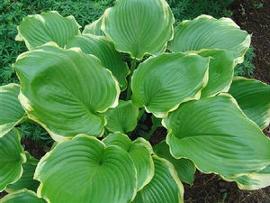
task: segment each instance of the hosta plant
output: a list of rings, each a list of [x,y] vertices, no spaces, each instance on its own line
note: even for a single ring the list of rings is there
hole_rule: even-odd
[[[11,84],[0,87],[0,191],[6,190],[9,194],[0,201],[4,202],[99,203],[174,203],[183,202],[184,189],[182,182],[192,185],[196,169],[204,173],[213,173],[228,181],[236,182],[240,189],[252,190],[270,186],[270,139],[261,131],[268,126],[270,121],[270,86],[257,80],[234,77],[234,67],[241,62],[250,44],[251,36],[245,31],[240,29],[231,19],[225,18],[218,19],[205,15],[176,24],[172,12],[165,0],[117,0],[112,8],[107,9],[99,19],[82,29],[72,16],[64,17],[55,11],[25,17],[18,27],[17,40],[23,41],[29,50],[18,57],[13,66],[21,84]],[[21,133],[16,127],[28,119],[42,126],[55,142],[49,152],[39,160],[32,157],[21,145]],[[162,125],[167,129],[166,139],[152,147],[149,141],[150,135],[140,134],[137,125],[147,113],[152,115],[153,128],[150,132]]]

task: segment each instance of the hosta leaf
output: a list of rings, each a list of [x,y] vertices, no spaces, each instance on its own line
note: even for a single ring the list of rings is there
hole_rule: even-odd
[[[119,132],[126,133],[130,132],[134,130],[137,124],[137,121],[139,113],[139,109],[130,101],[120,101],[118,106],[114,108],[107,111],[105,115],[107,122],[106,128],[110,131],[113,132]]]
[[[42,199],[37,197],[35,193],[29,190],[24,189],[19,191],[18,191],[10,194],[1,199],[1,203],[46,203],[46,201]]]
[[[23,167],[23,173],[20,179],[16,182],[7,186],[6,191],[10,193],[16,191],[26,188],[35,192],[39,184],[36,180],[33,180],[33,176],[37,165],[38,164],[38,160],[33,157],[28,153],[25,153],[27,161],[22,165]]]
[[[87,133],[94,136],[99,136],[103,131],[105,123],[103,116],[98,112],[104,112],[110,107],[115,107],[118,103],[118,99],[120,91],[117,82],[109,71],[103,67],[98,59],[94,56],[85,54],[76,49],[66,50],[52,46],[46,45],[35,50],[22,54],[16,61],[15,68],[21,82],[21,92],[19,99],[26,110],[28,114],[29,118],[37,122],[45,128],[56,141],[70,138],[80,133]]]
[[[227,50],[232,51],[237,63],[243,62],[244,56],[246,52],[250,45],[251,37],[247,32],[240,29],[231,19],[227,18],[216,19],[210,16],[205,15],[201,15],[193,20],[184,21],[177,26],[175,31],[175,35],[173,40],[170,44],[169,49],[175,52],[194,51],[198,51],[204,49],[223,49]]]
[[[270,166],[269,166],[264,169],[260,171],[247,174],[234,178],[231,180],[236,180],[237,182],[238,187],[243,190],[256,190],[270,186]]]
[[[135,167],[137,171],[137,180],[138,182],[137,187],[139,191],[141,189],[150,182],[153,177],[154,173],[154,164],[151,156],[152,152],[152,149],[150,143],[149,143],[145,140],[143,138],[139,138],[132,142],[126,135],[119,133],[114,133],[116,134],[111,134],[106,137],[103,141],[107,146],[113,145],[117,146],[123,149],[128,152],[130,156],[134,163]]]
[[[15,84],[7,84],[9,85],[1,86],[0,89],[0,138],[10,131],[13,127],[20,123],[24,118],[25,117],[25,113],[18,99],[18,97],[20,89],[19,85]]]
[[[3,191],[6,187],[7,185],[15,182],[21,177],[23,170],[22,165],[26,160],[26,158],[22,147],[20,143],[20,137],[19,132],[15,129],[14,129],[8,133],[0,138],[0,187],[0,191]]]
[[[102,36],[89,35],[91,34],[87,35],[84,35],[75,37],[75,38],[68,43],[67,47],[80,47],[83,52],[88,54],[92,54],[99,58],[104,66],[110,70],[111,70],[114,76],[116,77],[120,84],[121,89],[125,89],[127,84],[126,78],[128,74],[129,70],[127,65],[122,59],[120,53],[117,52],[114,47],[113,43],[104,37]]]
[[[200,55],[205,57],[209,57],[211,58],[209,66],[209,78],[208,82],[206,86],[202,91],[202,96],[213,96],[221,92],[228,92],[230,86],[233,78],[234,72],[234,65],[235,67],[234,59],[233,55],[229,52],[224,50],[204,50],[199,52]]]
[[[257,126],[254,122],[250,121],[239,108],[235,100],[229,94],[223,94],[219,96],[201,99],[197,101],[192,101],[181,105],[179,109],[169,115],[163,122],[169,131],[167,138],[167,143],[169,144],[172,155],[177,158],[187,158],[193,161],[198,169],[206,173],[216,173],[226,177],[235,176],[239,176],[239,174],[245,174],[260,170],[270,164],[270,141]]]
[[[140,192],[138,192],[136,197],[134,201],[134,203],[180,203],[184,202],[183,200],[183,196],[184,190],[183,186],[179,179],[178,180],[177,174],[172,164],[168,161],[164,159],[160,158],[156,156],[153,156],[154,163],[155,167],[155,174],[153,178],[150,183],[143,188]]]
[[[157,54],[165,50],[167,43],[173,36],[173,29],[174,17],[168,5],[165,0],[117,0],[114,7],[106,10],[104,15],[103,22],[101,29],[106,33],[104,34],[113,41],[118,51],[129,53],[132,58],[142,59],[145,54]]]
[[[45,199],[52,203],[64,202],[67,203],[83,202],[114,203],[126,203],[132,200],[136,191],[136,171],[133,162],[127,152],[116,146],[106,146],[96,138],[84,135],[78,135],[71,140],[59,144],[50,152],[45,155],[38,164],[35,174],[35,179],[39,180],[41,184],[38,190],[38,194]]]
[[[167,142],[163,141],[157,145],[155,145],[154,150],[157,155],[171,162],[174,166],[177,172],[178,176],[181,181],[189,184],[192,185],[194,180],[194,177],[196,169],[192,161],[191,161],[187,159],[176,159],[170,154],[169,147],[166,143]]]
[[[241,77],[236,77],[233,81],[229,92],[237,101],[239,105],[246,115],[252,120],[262,129],[266,128],[269,125],[270,121],[270,86],[260,81],[252,79],[248,79]]]
[[[78,24],[73,16],[63,17],[58,12],[54,11],[48,11],[50,12],[45,12],[39,15],[40,14],[33,15],[29,15],[22,20],[21,24],[17,27],[18,31],[18,35],[16,37],[17,40],[24,41],[28,49],[33,49],[46,43],[52,41],[56,43],[61,47],[64,48],[68,41],[80,33],[79,29],[80,25]]]
[[[103,17],[102,15],[99,19],[85,26],[83,31],[82,34],[91,34],[99,36],[103,36],[104,34],[102,30],[101,29],[102,22],[103,18]]]
[[[133,91],[132,99],[135,104],[139,106],[145,106],[146,110],[154,114],[158,117],[164,117],[169,112],[176,109],[181,103],[189,100],[198,98],[200,95],[200,90],[206,85],[208,78],[209,59],[193,54],[173,53],[175,54],[163,54],[159,56],[151,58],[140,64],[138,68],[134,73],[132,77],[131,85],[132,93]]]

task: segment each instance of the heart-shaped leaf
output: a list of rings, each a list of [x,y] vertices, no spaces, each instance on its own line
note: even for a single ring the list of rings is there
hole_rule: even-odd
[[[104,15],[102,27],[101,27],[107,37],[108,36],[114,43],[117,50],[130,54],[132,58],[141,59],[147,54],[158,54],[166,49],[167,42],[173,37],[173,28],[174,18],[169,6],[165,0],[126,0],[117,0],[114,7],[106,10]]]
[[[0,89],[0,138],[10,131],[12,129],[24,119],[25,115],[25,113],[18,99],[18,94],[19,96],[20,89],[19,85],[15,84],[7,84],[9,85],[1,86]]]
[[[174,53],[172,54],[163,54],[159,56],[150,58],[139,65],[138,69],[135,70],[131,80],[132,98],[134,104],[145,107],[147,111],[152,113],[157,117],[165,117],[167,113],[174,110],[182,103],[189,100],[199,98],[201,89],[205,86],[208,80],[208,75],[209,59],[195,54],[190,54]]]
[[[29,118],[37,122],[45,128],[56,141],[60,141],[64,139],[68,139],[80,133],[88,133],[89,135],[98,136],[103,133],[105,122],[103,116],[99,113],[105,111],[110,107],[117,107],[120,90],[117,82],[112,75],[110,71],[103,67],[100,61],[92,55],[83,54],[79,49],[66,50],[53,46],[46,45],[39,48],[21,55],[16,61],[15,68],[21,83],[21,92],[19,99],[26,110],[28,114]]]
[[[24,189],[13,193],[11,193],[7,195],[3,198],[1,199],[1,203],[46,203],[46,201],[40,198],[38,198],[34,192],[29,190]]]

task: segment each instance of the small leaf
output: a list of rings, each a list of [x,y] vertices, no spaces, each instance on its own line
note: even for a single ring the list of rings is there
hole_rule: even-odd
[[[0,89],[0,138],[10,131],[12,129],[18,124],[25,118],[25,113],[18,99],[18,94],[19,96],[20,89],[19,85],[15,84],[7,84],[9,85],[1,86]]]
[[[28,49],[30,50],[47,43],[48,42],[52,41],[56,43],[61,47],[64,48],[68,41],[75,36],[80,34],[79,27],[80,29],[80,25],[78,24],[73,16],[63,17],[58,12],[54,11],[48,11],[50,12],[45,12],[39,15],[40,14],[33,15],[29,15],[22,20],[21,24],[17,27],[18,31],[18,35],[16,37],[17,40],[24,41]]]
[[[189,184],[192,185],[193,183],[196,170],[195,166],[194,166],[193,162],[187,159],[176,159],[170,154],[169,147],[166,143],[167,142],[163,141],[157,145],[155,145],[154,150],[157,155],[171,162],[174,166],[177,172],[178,176],[181,181]]]
[[[254,122],[250,121],[239,108],[235,100],[229,94],[221,94],[220,96],[205,98],[195,101],[191,101],[181,105],[179,109],[170,114],[168,118],[162,121],[168,130],[167,141],[170,147],[170,151],[175,158],[186,158],[192,160],[198,169],[205,173],[217,173],[224,177],[235,177],[241,174],[251,173],[262,169],[270,164],[270,141],[263,133]]]
[[[115,133],[107,136],[103,141],[107,146],[115,145],[123,149],[128,152],[130,156],[134,163],[135,167],[137,171],[137,181],[138,179],[137,189],[140,190],[146,185],[150,182],[153,177],[154,173],[154,164],[151,156],[152,152],[152,148],[149,142],[148,142],[142,138],[139,138],[132,142],[126,135],[119,133]]]
[[[15,129],[13,129],[13,130],[1,137],[0,138],[0,188],[0,192],[4,190],[8,184],[11,184],[17,181],[22,175],[23,171],[22,164],[26,162],[26,158],[22,147],[20,143],[20,137],[19,132]]]
[[[216,19],[210,16],[202,15],[192,20],[188,20],[184,21],[177,26],[175,30],[175,35],[169,46],[169,49],[175,52],[198,51],[204,49],[223,49],[228,50],[232,52],[237,63],[242,63],[244,59],[245,54],[250,45],[251,40],[251,36],[247,32],[240,29],[238,25],[235,24],[235,22],[228,18]]]
[[[246,115],[258,125],[261,129],[265,129],[269,125],[270,121],[270,86],[260,81],[252,79],[248,79],[241,77],[236,77],[233,81],[229,92],[237,101],[239,105]]]
[[[21,92],[19,99],[26,110],[30,119],[34,120],[45,128],[56,141],[60,141],[71,138],[80,133],[88,133],[89,135],[98,136],[102,134],[104,129],[105,121],[103,117],[100,113],[106,111],[108,108],[117,106],[120,90],[117,82],[109,71],[103,67],[100,61],[92,55],[87,55],[76,49],[65,50],[54,46],[45,45],[37,49],[23,54],[19,56],[15,65],[15,69],[21,82]]]
[[[33,180],[33,176],[37,165],[38,164],[38,160],[33,157],[28,153],[27,152],[25,153],[27,161],[22,165],[23,167],[23,173],[20,179],[16,182],[7,186],[6,191],[10,193],[16,191],[26,188],[27,189],[34,191],[38,188],[39,183],[35,180]]]
[[[173,165],[168,161],[164,159],[160,158],[156,156],[153,156],[154,163],[155,167],[155,174],[153,178],[150,183],[145,186],[140,192],[138,192],[136,197],[134,201],[134,203],[182,203],[184,202],[183,197],[184,189],[182,184],[178,178],[178,177]]]
[[[171,9],[165,0],[139,0],[135,1],[125,0],[118,0],[112,8],[106,10],[104,16],[101,28],[104,32],[106,36],[110,38],[114,43],[117,50],[130,54],[132,58],[141,59],[147,54],[155,55],[163,52],[166,48],[167,42],[173,37],[173,28],[174,18]]]
[[[106,127],[109,131],[114,132],[119,132],[126,133],[130,132],[134,130],[137,124],[137,121],[139,113],[139,109],[135,106],[133,104],[131,101],[120,101],[118,106],[114,108],[109,110],[105,113],[105,117],[107,121],[107,123]]]
[[[100,59],[103,65],[107,68],[112,71],[113,75],[116,77],[120,84],[121,89],[123,90],[126,88],[127,84],[126,78],[129,72],[128,66],[127,65],[122,59],[121,55],[115,49],[113,43],[104,37],[102,36],[89,35],[91,34],[87,35],[77,36],[67,44],[68,49],[69,48],[74,47],[79,47],[84,53],[88,54],[92,54]]]
[[[145,106],[146,110],[152,113],[157,117],[165,117],[167,113],[176,109],[177,109],[180,104],[186,101],[199,98],[201,89],[205,86],[208,80],[208,75],[209,59],[193,54],[174,53],[172,54],[163,54],[159,56],[150,58],[140,64],[137,70],[135,70],[131,80],[132,98],[133,102],[138,106]]]
[[[42,158],[37,167],[34,178],[40,181],[41,184],[38,190],[38,195],[50,202],[58,202],[73,203],[78,202],[119,203],[126,203],[132,200],[136,191],[136,171],[132,160],[127,152],[116,146],[106,146],[96,138],[85,135],[78,135],[71,140],[56,145],[54,149],[48,153]]]
[[[104,36],[104,34],[102,30],[101,31],[101,27],[103,19],[103,14],[99,19],[85,26],[83,31],[82,34],[91,34],[99,36]]]
[[[11,193],[7,195],[3,198],[1,199],[1,203],[46,203],[46,201],[42,199],[37,197],[35,193],[29,190],[24,189],[13,193]]]

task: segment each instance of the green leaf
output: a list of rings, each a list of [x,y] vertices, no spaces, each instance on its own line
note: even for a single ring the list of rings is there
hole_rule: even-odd
[[[240,189],[245,190],[256,190],[270,186],[270,166],[267,166],[266,168],[260,171],[251,173],[249,174],[242,175],[238,177],[230,179],[237,181],[237,184]]]
[[[19,85],[15,84],[7,84],[9,85],[1,86],[0,89],[0,138],[10,131],[12,129],[24,119],[25,115],[25,113],[18,99],[18,94],[19,96],[20,89]]]
[[[107,121],[107,123],[106,127],[109,131],[114,132],[119,132],[126,133],[130,132],[134,130],[137,124],[138,117],[139,113],[139,109],[131,102],[133,101],[122,101],[124,100],[120,101],[118,106],[114,108],[109,110],[105,113],[105,117]]]
[[[26,158],[22,147],[20,143],[20,137],[19,132],[15,129],[13,129],[13,130],[1,137],[0,138],[0,188],[0,192],[4,190],[8,184],[11,184],[17,181],[22,175],[23,171],[22,164],[26,162]]]
[[[82,34],[91,34],[99,36],[104,36],[104,34],[102,30],[101,31],[101,27],[103,19],[103,14],[99,19],[85,26],[83,31]]]
[[[173,35],[173,28],[174,18],[169,6],[165,0],[139,0],[135,1],[127,0],[117,0],[114,7],[107,9],[105,12],[101,28],[104,32],[106,36],[110,38],[114,43],[117,50],[130,54],[132,58],[141,59],[147,54],[155,55],[161,53],[166,49],[167,41],[171,40]]]
[[[66,50],[53,46],[46,45],[35,50],[23,54],[19,56],[15,65],[15,69],[20,80],[21,84],[21,92],[19,99],[26,110],[30,119],[34,120],[45,128],[56,141],[60,141],[71,138],[76,135],[82,133],[86,133],[90,135],[97,136],[102,135],[105,125],[105,121],[101,113],[106,111],[110,107],[117,107],[120,90],[117,82],[109,71],[103,67],[100,61],[95,56],[82,53],[79,49],[74,49]]]
[[[240,109],[235,100],[229,94],[221,94],[220,96],[205,98],[195,101],[188,102],[180,106],[180,108],[169,115],[167,119],[163,120],[163,123],[169,131],[167,138],[167,143],[169,144],[172,155],[176,158],[186,158],[192,160],[197,168],[204,173],[217,173],[224,177],[240,176],[238,174],[245,174],[260,170],[270,164],[270,141],[257,126],[256,124],[248,119]]]
[[[24,189],[13,193],[11,193],[7,195],[3,198],[1,199],[1,203],[46,203],[46,201],[42,199],[37,197],[35,193],[29,190]]]
[[[252,79],[249,79],[241,77],[236,77],[233,81],[229,92],[237,101],[239,105],[246,115],[258,125],[261,129],[265,129],[269,125],[270,121],[270,86],[260,81]]]
[[[120,84],[121,89],[123,90],[126,88],[127,84],[126,78],[129,72],[128,66],[127,65],[122,59],[121,55],[115,49],[113,43],[104,37],[102,36],[89,35],[91,34],[87,35],[77,36],[67,44],[68,49],[69,48],[74,47],[79,47],[84,53],[88,54],[92,54],[100,59],[103,65],[107,68],[112,71],[113,75],[116,77]]]
[[[191,161],[187,159],[176,159],[170,154],[169,147],[166,143],[167,142],[163,141],[157,145],[155,145],[154,150],[155,153],[159,156],[171,162],[174,166],[177,172],[178,176],[181,181],[189,184],[192,185],[194,180],[194,176],[196,171],[196,169],[192,161]]]
[[[154,163],[155,167],[155,174],[153,178],[150,183],[143,188],[140,192],[138,192],[136,197],[134,201],[134,203],[182,203],[184,202],[183,197],[184,189],[182,184],[178,178],[178,177],[173,165],[168,161],[164,159],[157,157],[158,156],[153,156]]]
[[[245,54],[250,45],[251,40],[251,36],[247,32],[240,29],[232,20],[228,18],[224,18],[216,19],[210,16],[202,15],[192,20],[184,21],[177,26],[175,30],[175,35],[169,46],[169,49],[175,52],[198,51],[204,49],[223,49],[227,50],[232,51],[237,63],[242,63],[244,59]]]
[[[68,41],[75,36],[80,34],[79,30],[80,26],[76,21],[74,17],[72,16],[65,17],[61,16],[58,12],[54,11],[45,12],[40,14],[33,15],[29,15],[22,20],[21,24],[17,27],[18,31],[18,35],[16,36],[16,40],[20,41],[24,41],[28,49],[30,50],[47,43],[48,42],[52,41],[56,43],[61,47],[64,48]]]
[[[41,183],[37,194],[50,202],[60,202],[73,203],[78,202],[119,203],[126,203],[132,200],[136,191],[136,170],[132,161],[128,153],[122,149],[116,146],[106,146],[96,138],[85,135],[78,135],[71,140],[56,145],[54,149],[48,153],[42,158],[37,167],[34,178],[40,181]]]
[[[150,182],[154,175],[154,164],[151,156],[152,152],[152,148],[149,142],[142,138],[138,138],[134,141],[132,142],[127,135],[119,133],[115,133],[107,136],[103,141],[106,145],[110,146],[112,145],[117,146],[123,149],[128,152],[130,156],[134,163],[137,173],[137,179],[138,183],[137,185],[137,189],[140,190],[146,185]]]
[[[208,80],[208,75],[209,59],[193,54],[174,53],[170,54],[166,53],[159,56],[150,58],[140,64],[137,70],[135,70],[131,80],[131,88],[133,93],[132,98],[134,104],[145,107],[147,111],[152,113],[157,117],[165,117],[167,113],[176,109],[182,103],[192,99],[198,99],[200,96],[200,91],[206,84]]]
[[[39,183],[35,180],[33,180],[33,176],[37,165],[38,164],[38,160],[33,157],[28,153],[27,152],[25,153],[27,161],[22,165],[23,167],[23,173],[20,179],[16,182],[7,186],[6,191],[10,193],[16,191],[26,188],[27,189],[34,191],[38,188]]]
[[[229,52],[224,50],[215,50],[211,49],[209,50],[203,50],[198,53],[200,55],[204,57],[209,57],[211,58],[209,66],[209,78],[208,82],[206,86],[202,91],[202,97],[213,96],[214,96],[222,92],[228,92],[233,79],[235,63],[234,64],[234,59],[233,55]]]

